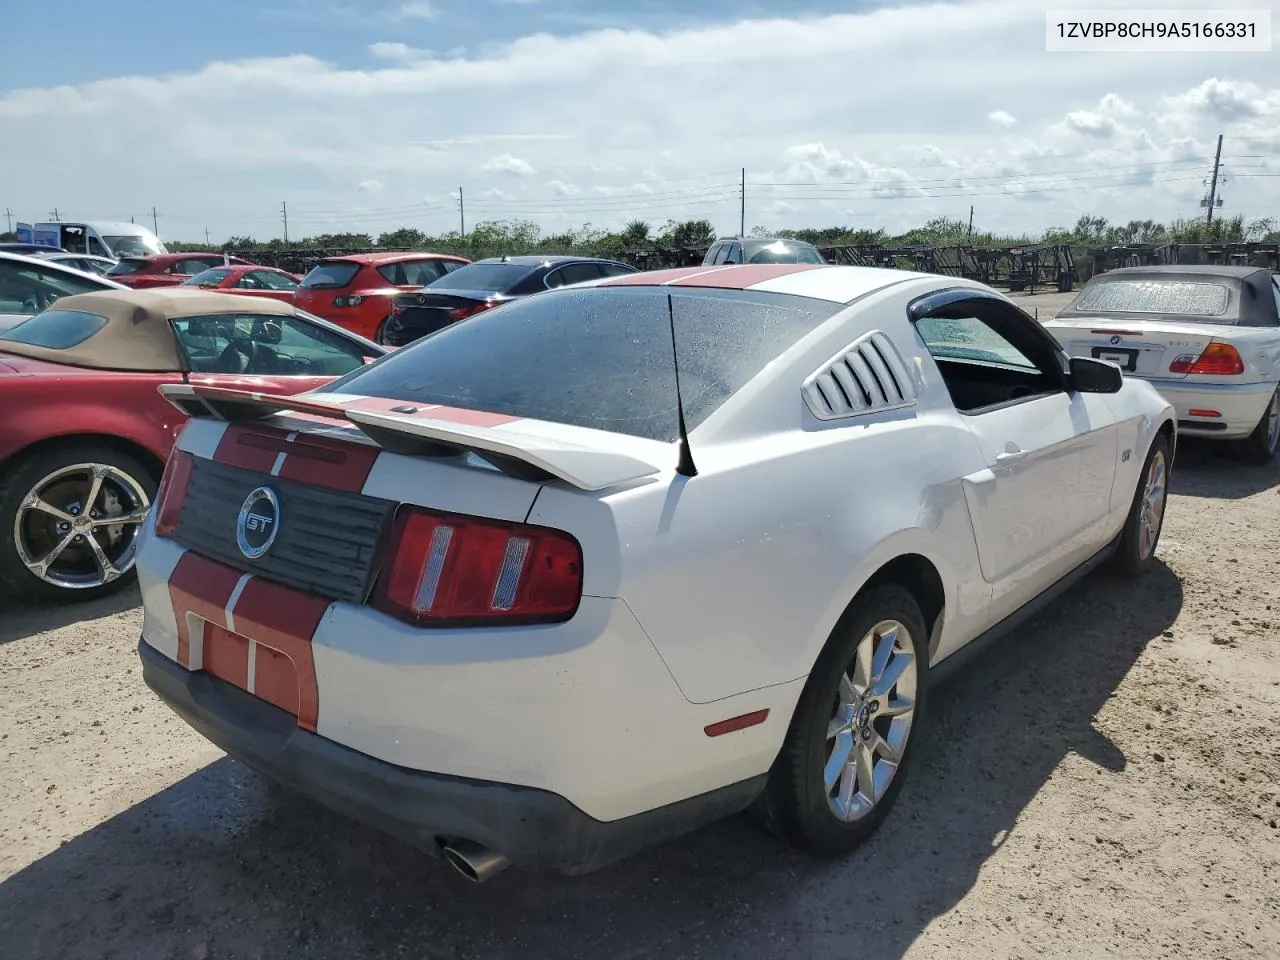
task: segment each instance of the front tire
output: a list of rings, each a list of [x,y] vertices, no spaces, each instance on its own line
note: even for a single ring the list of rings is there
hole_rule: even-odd
[[[1122,576],[1134,577],[1147,573],[1153,566],[1167,503],[1167,487],[1170,464],[1170,445],[1168,439],[1162,435],[1156,438],[1148,453],[1112,563],[1113,570]]]
[[[0,477],[0,591],[38,600],[88,600],[117,592],[132,583],[136,576],[134,565],[137,539],[157,490],[152,473],[135,458],[97,442],[74,442],[44,450],[18,461]]]
[[[911,754],[912,737],[924,709],[928,664],[927,631],[917,603],[909,592],[896,584],[873,587],[857,599],[841,621],[818,660],[803,691],[780,755],[771,770],[761,810],[773,831],[797,847],[819,856],[835,857],[854,849],[872,835],[897,799]]]
[[[1241,442],[1241,452],[1246,459],[1253,463],[1264,465],[1273,461],[1280,446],[1280,387],[1273,394],[1264,414],[1250,436]]]

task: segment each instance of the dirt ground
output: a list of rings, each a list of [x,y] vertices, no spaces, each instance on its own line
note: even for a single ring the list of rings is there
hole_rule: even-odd
[[[1209,445],[1180,449],[1157,570],[1135,585],[1095,575],[936,694],[921,730],[917,761],[893,814],[868,846],[840,863],[814,863],[758,833],[744,818],[730,820],[577,881],[507,872],[479,888],[395,842],[274,791],[174,718],[141,683],[135,650],[140,624],[136,594],[89,606],[0,612],[0,956],[19,958],[434,958],[634,960],[658,958],[911,958],[1280,958],[1280,555],[1280,468],[1249,468]],[[1044,312],[1063,298],[1032,298]]]

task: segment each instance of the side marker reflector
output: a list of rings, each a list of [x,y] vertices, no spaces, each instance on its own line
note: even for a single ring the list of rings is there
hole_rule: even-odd
[[[768,708],[710,724],[705,727],[704,731],[708,737],[716,737],[763,723],[769,713]]]

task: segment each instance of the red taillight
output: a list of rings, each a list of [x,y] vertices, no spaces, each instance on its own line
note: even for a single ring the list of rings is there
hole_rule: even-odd
[[[1212,340],[1198,357],[1188,354],[1180,355],[1173,360],[1169,368],[1172,373],[1211,375],[1237,375],[1245,372],[1245,365],[1237,349],[1230,344]]]
[[[494,302],[484,301],[479,303],[458,307],[450,311],[448,315],[451,321],[456,321],[470,317],[489,309],[496,305]]]
[[[194,463],[193,455],[176,449],[171,455],[165,469],[153,508],[156,514],[155,531],[158,536],[171,537],[175,533]]]
[[[374,595],[374,607],[407,622],[422,626],[450,626],[555,622],[569,619],[576,611],[582,594],[582,556],[579,544],[572,536],[552,529],[421,510],[403,505],[397,513],[388,547],[388,558]]]

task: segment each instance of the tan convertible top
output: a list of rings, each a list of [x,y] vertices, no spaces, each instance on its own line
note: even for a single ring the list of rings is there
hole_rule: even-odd
[[[99,330],[78,344],[62,349],[12,341],[0,333],[0,351],[53,362],[91,368],[148,372],[177,372],[183,368],[183,359],[170,320],[187,317],[238,314],[294,316],[294,306],[274,299],[245,297],[193,288],[164,288],[137,290],[110,290],[62,297],[45,311],[78,311],[97,315],[108,320]],[[18,324],[9,334],[19,332],[24,324]]]

